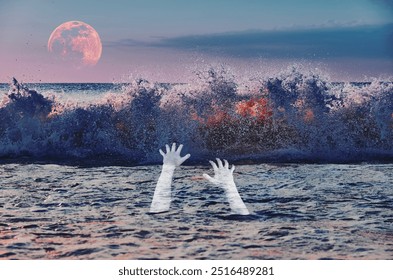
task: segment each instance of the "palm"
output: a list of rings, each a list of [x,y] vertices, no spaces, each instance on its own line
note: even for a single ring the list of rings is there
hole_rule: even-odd
[[[233,178],[233,173],[235,169],[235,165],[232,165],[232,168],[229,168],[229,163],[225,159],[224,164],[221,160],[217,158],[217,163],[210,161],[214,171],[214,177],[212,177],[207,174],[202,175],[210,182],[223,188],[226,193],[227,199],[231,207],[232,213],[242,215],[248,215],[249,212],[246,206],[243,202],[237,190],[236,185]]]
[[[224,165],[221,160],[217,158],[217,165],[214,161],[209,161],[213,168],[214,172],[214,176],[212,177],[207,174],[203,174],[203,175],[207,180],[216,185],[218,185],[222,187],[226,187],[234,184],[233,173],[235,169],[235,165],[232,165],[232,168],[229,168],[229,164],[227,160],[224,160]]]
[[[160,148],[159,152],[163,157],[163,164],[168,166],[172,166],[176,167],[179,166],[186,160],[190,157],[190,154],[188,154],[183,157],[180,156],[181,151],[183,147],[182,143],[176,150],[176,143],[173,143],[171,149],[168,144],[167,146],[166,144],[166,153],[164,153]]]

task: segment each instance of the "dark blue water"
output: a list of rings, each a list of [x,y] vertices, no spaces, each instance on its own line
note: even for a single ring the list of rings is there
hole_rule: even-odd
[[[193,166],[183,167],[176,171],[173,186],[173,202],[169,212],[156,215],[148,213],[160,167],[156,166],[123,167],[113,166],[87,168],[55,165],[23,164],[0,164],[0,259],[393,259],[393,164],[366,164],[346,165],[325,164],[321,165],[298,164],[276,165],[269,164],[236,166],[235,177],[239,192],[252,215],[246,216],[231,216],[223,191],[211,185],[202,177],[202,173],[211,173],[207,166]]]

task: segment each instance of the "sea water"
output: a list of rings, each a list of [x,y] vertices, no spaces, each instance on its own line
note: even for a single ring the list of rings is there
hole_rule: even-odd
[[[211,69],[199,75],[200,81],[193,84],[157,84],[140,79],[121,84],[57,84],[1,85],[0,118],[0,258],[11,259],[249,259],[391,259],[393,255],[393,171],[393,85],[391,81],[374,80],[366,83],[333,83],[319,75],[291,68],[273,77],[238,83],[235,77],[221,69]],[[158,149],[173,142],[184,144],[183,154],[190,153],[192,157],[174,173],[172,206],[169,212],[151,216],[148,212],[163,160]],[[252,214],[248,216],[232,216],[223,191],[204,180],[201,174],[210,173],[208,161],[217,157],[224,158],[236,164],[235,179],[241,196]]]
[[[271,164],[239,165],[235,172],[235,179],[240,193],[251,214],[247,216],[231,215],[223,190],[210,184],[202,178],[202,173],[212,173],[207,166],[185,166],[176,170],[172,187],[173,200],[169,212],[153,215],[148,212],[161,167],[156,165],[132,167],[111,166],[97,167],[82,167],[48,164],[5,164],[0,166],[1,193],[0,202],[0,259],[7,259],[393,259],[393,164]]]

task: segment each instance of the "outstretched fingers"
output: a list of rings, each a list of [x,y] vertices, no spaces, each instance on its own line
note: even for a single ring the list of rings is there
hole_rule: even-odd
[[[180,161],[180,165],[181,164],[188,159],[188,158],[192,155],[188,154],[183,157],[181,157]]]
[[[159,152],[164,158],[165,156],[165,154],[160,148]]]
[[[171,145],[171,147],[167,144],[165,145],[166,149],[166,153],[170,153],[169,152],[180,154],[183,147],[183,144],[180,144],[178,148],[175,146],[177,146],[175,142]]]
[[[218,165],[219,168],[223,168],[223,166],[222,161],[218,158],[216,158]]]
[[[217,172],[218,168],[215,162],[214,162],[210,160],[209,162],[212,166],[215,173]]]
[[[183,144],[180,144],[176,151],[176,153],[180,155],[181,152],[183,147]]]
[[[178,166],[180,165],[190,157],[190,153],[182,157],[180,154],[182,150],[183,146],[181,143],[177,148],[177,143],[172,143],[172,145],[171,146],[167,144],[165,146],[166,150],[166,154],[161,148],[159,151],[162,156],[163,156],[164,160],[164,164]]]
[[[214,184],[218,184],[218,181],[214,178],[213,178],[209,175],[205,173],[204,172],[203,176],[205,179]]]
[[[229,167],[229,162],[225,159],[223,160],[224,164],[223,165],[221,160],[217,158],[216,161],[217,159],[218,164],[218,168],[223,168],[227,169],[231,171],[231,173],[233,173],[235,169],[235,165],[231,165],[233,166],[230,168]]]
[[[202,176],[210,182],[216,185],[224,188],[224,190],[232,190],[234,185],[236,189],[236,187],[234,182],[233,173],[235,169],[234,165],[230,168],[229,162],[227,160],[223,160],[223,161],[217,158],[216,161],[209,161],[212,166],[214,170],[214,176],[212,177],[206,174],[202,174],[204,175]]]

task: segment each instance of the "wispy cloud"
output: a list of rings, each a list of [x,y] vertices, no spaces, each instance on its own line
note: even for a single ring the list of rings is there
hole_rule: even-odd
[[[106,44],[112,47],[133,47],[137,46],[163,48],[169,48],[181,50],[195,51],[224,56],[231,56],[241,58],[252,58],[256,57],[265,58],[289,58],[293,59],[302,58],[307,59],[352,58],[380,58],[393,59],[393,24],[377,26],[360,26],[355,24],[352,26],[340,27],[336,24],[329,27],[316,27],[305,29],[291,29],[285,30],[263,31],[254,30],[241,32],[185,36],[168,38],[163,38],[150,42],[144,42],[127,39]]]
[[[112,41],[104,41],[103,44],[104,47],[130,47],[135,46],[146,45],[146,43],[137,40],[131,39],[120,39],[122,40]]]
[[[393,0],[371,0],[374,2],[379,4],[383,4],[391,8],[392,10],[393,8]]]

